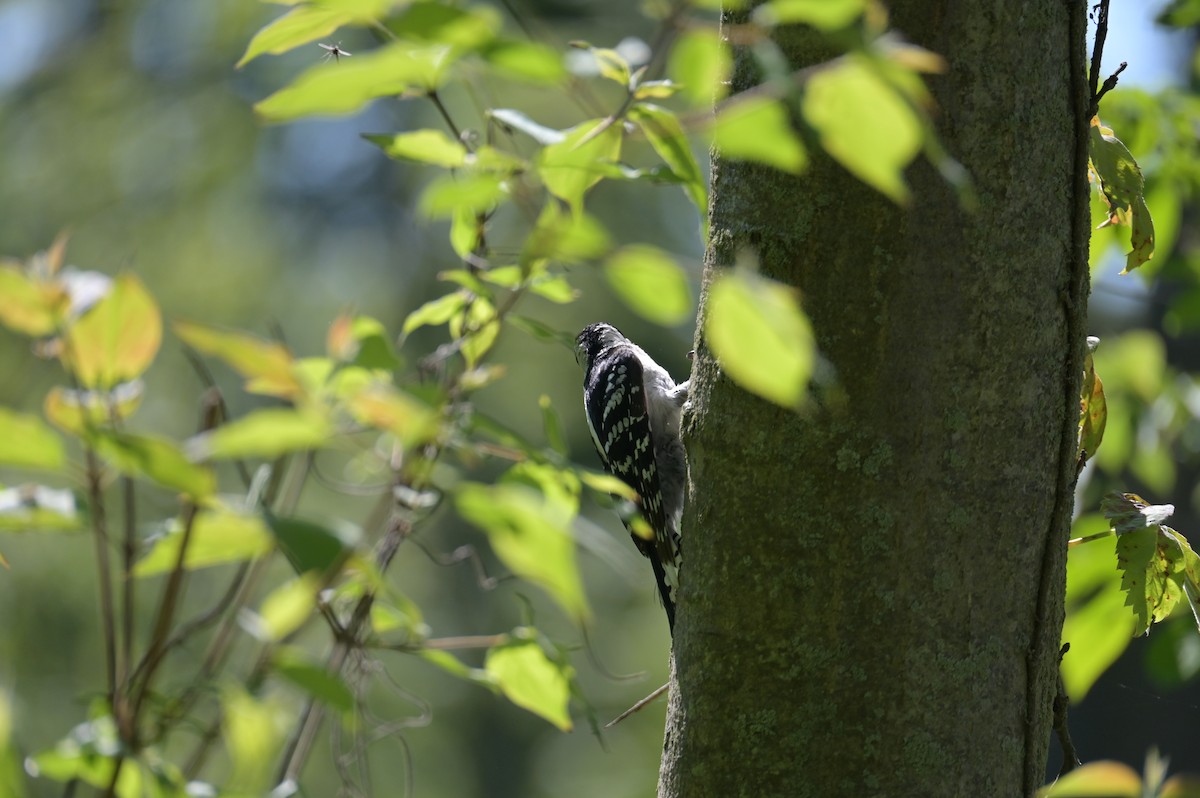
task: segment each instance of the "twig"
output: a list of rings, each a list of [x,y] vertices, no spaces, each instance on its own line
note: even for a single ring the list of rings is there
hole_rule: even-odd
[[[1061,673],[1061,665],[1063,657],[1069,651],[1070,643],[1064,643],[1059,652],[1059,674],[1057,680],[1057,690],[1053,705],[1053,727],[1063,752],[1063,763],[1058,775],[1059,779],[1081,764],[1070,735],[1067,719],[1069,704],[1069,699],[1066,693]]]
[[[658,688],[647,696],[640,700],[613,720],[606,724],[604,728],[611,728],[619,723],[631,715],[639,711],[667,691],[670,683],[668,682]]]
[[[1103,85],[1099,91],[1094,97],[1090,106],[1091,116],[1095,116],[1098,111],[1099,102],[1108,92],[1115,88],[1118,82],[1118,77],[1128,66],[1127,62],[1122,61],[1116,71],[1106,79]]]
[[[104,639],[104,651],[106,671],[106,686],[107,694],[115,709],[116,699],[116,650],[113,590],[108,551],[108,541],[100,464],[93,448],[88,444],[85,451],[86,473],[89,502],[92,518],[92,527],[95,546],[100,592],[100,606]]]
[[[133,577],[133,570],[137,547],[136,532],[136,510],[134,480],[127,475],[122,478],[124,498],[124,529],[122,575],[122,647],[119,682],[125,685],[133,665],[133,651],[135,632],[134,613],[136,594],[136,581]]]

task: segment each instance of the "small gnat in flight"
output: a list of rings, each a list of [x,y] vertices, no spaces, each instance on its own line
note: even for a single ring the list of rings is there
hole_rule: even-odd
[[[341,48],[340,43],[332,44],[319,43],[319,46],[327,51],[322,60],[327,60],[332,57],[339,62],[342,56],[349,57],[353,54]]]

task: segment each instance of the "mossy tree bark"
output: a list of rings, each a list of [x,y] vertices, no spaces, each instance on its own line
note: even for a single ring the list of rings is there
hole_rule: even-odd
[[[715,160],[706,286],[746,248],[758,253],[763,274],[798,287],[832,376],[797,414],[744,393],[723,375],[698,334],[691,403],[684,430],[691,470],[683,582],[660,796],[1027,795],[1041,782],[1050,732],[1075,460],[1078,389],[1085,333],[1088,221],[1083,63],[1086,8],[1082,2],[908,0],[892,3],[893,27],[947,59],[948,72],[931,80],[942,142],[968,168],[981,200],[977,212],[965,211],[954,192],[927,163],[911,168],[912,206],[900,209],[820,154],[798,179],[742,162]],[[780,43],[798,69],[830,56],[818,35],[788,30]],[[739,55],[734,90],[754,84],[753,69]]]

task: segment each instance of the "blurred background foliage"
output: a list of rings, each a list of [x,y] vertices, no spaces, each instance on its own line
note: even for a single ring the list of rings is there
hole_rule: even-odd
[[[282,9],[240,0],[3,0],[0,11],[0,253],[24,259],[69,229],[68,263],[113,274],[135,270],[170,317],[282,335],[297,353],[319,353],[332,319],[347,309],[375,317],[394,332],[408,313],[446,290],[435,275],[461,264],[447,243],[446,227],[417,213],[417,198],[435,170],[392,161],[360,135],[440,126],[430,103],[379,101],[355,116],[265,126],[251,108],[323,56],[316,46],[234,67],[251,36]],[[1149,19],[1167,6],[1179,31],[1162,40],[1145,25],[1114,22],[1106,53],[1132,64],[1119,89],[1105,98],[1100,115],[1130,147],[1145,171],[1159,242],[1155,259],[1134,275],[1120,276],[1127,229],[1096,237],[1091,332],[1102,339],[1095,363],[1107,391],[1109,414],[1104,444],[1081,480],[1079,510],[1094,511],[1108,490],[1129,490],[1177,508],[1173,526],[1200,543],[1200,346],[1200,266],[1194,197],[1200,181],[1191,4],[1115,2],[1114,13]],[[374,744],[371,767],[377,795],[397,794],[411,778],[423,796],[646,795],[654,781],[661,747],[662,704],[650,707],[598,741],[580,718],[569,735],[482,689],[409,657],[382,655],[388,678],[372,678],[367,704],[392,732]],[[502,573],[480,534],[442,510],[398,559],[390,578],[418,602],[437,635],[489,634],[517,626],[530,614],[553,640],[578,646],[571,659],[600,720],[609,719],[665,680],[669,639],[646,572],[611,510],[586,504],[578,526],[581,566],[594,616],[587,638],[537,591],[511,580],[487,590],[469,562],[443,566],[444,556],[470,544],[483,554],[488,574]],[[0,572],[0,750],[0,794],[59,795],[62,785],[18,778],[19,757],[49,748],[78,722],[101,689],[91,544],[84,536],[4,535],[0,547],[11,568]],[[1121,656],[1072,711],[1072,733],[1084,759],[1111,757],[1139,766],[1153,743],[1181,769],[1200,769],[1191,731],[1200,720],[1200,634],[1182,613],[1125,648],[1119,622],[1074,645],[1068,657]],[[474,396],[479,409],[534,441],[542,440],[541,394],[561,411],[573,459],[597,466],[579,408],[580,373],[569,350],[505,329],[495,355],[508,374]],[[698,286],[702,248],[699,216],[678,187],[606,180],[589,197],[588,209],[624,242],[650,242],[674,254]],[[513,0],[495,6],[511,36],[530,35],[562,52],[572,38],[637,51],[654,29],[633,0]],[[691,329],[662,330],[632,315],[590,268],[576,268],[570,277],[584,298],[566,306],[529,296],[530,314],[565,332],[601,318],[615,323],[679,377],[686,372]],[[563,128],[586,117],[557,90],[480,78],[445,88],[443,100],[463,127],[480,130],[484,106],[516,106],[544,124]],[[180,438],[194,432],[203,385],[170,335],[147,381],[140,428]],[[0,328],[0,404],[35,412],[60,371],[32,354],[27,340]],[[365,520],[373,504],[315,480],[302,497],[300,513]],[[287,727],[301,699],[297,691],[281,683],[245,727]],[[334,795],[340,782],[324,737],[305,776],[308,795]],[[188,584],[187,615],[211,604],[224,582],[203,572]],[[213,367],[236,416],[263,403],[239,391],[233,372]],[[139,518],[156,519],[174,512],[168,497],[143,490]],[[522,242],[498,224],[489,244],[511,254]],[[412,351],[428,351],[444,340],[443,332],[416,331]],[[350,52],[366,51],[375,41],[360,30],[339,41]],[[1072,551],[1072,567],[1110,551],[1098,543]],[[191,673],[174,662],[163,679],[169,686]],[[620,98],[600,87],[597,108],[612,108]],[[332,459],[321,466],[337,478],[347,464]],[[247,644],[235,650],[243,665],[252,654]]]

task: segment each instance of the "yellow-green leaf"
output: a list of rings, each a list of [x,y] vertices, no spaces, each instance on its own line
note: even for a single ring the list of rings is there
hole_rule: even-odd
[[[400,41],[367,53],[358,53],[354,58],[338,64],[319,64],[305,71],[290,84],[255,105],[255,110],[268,122],[280,122],[313,115],[343,115],[352,113],[377,97],[400,95],[411,90],[423,92],[438,88],[445,78],[446,69],[455,57],[451,48],[444,45],[414,46],[411,42]]]
[[[57,329],[68,302],[65,290],[59,283],[41,283],[27,276],[20,264],[14,261],[0,262],[0,323],[21,334],[38,337],[51,335]]]
[[[631,308],[647,319],[665,326],[673,326],[687,319],[692,314],[692,299],[689,284],[682,269],[668,253],[649,245],[630,245],[619,250],[610,257],[605,265],[605,275],[613,289]]]
[[[45,416],[59,428],[76,435],[81,435],[90,429],[105,427],[131,416],[140,405],[144,390],[143,382],[136,380],[116,386],[110,391],[78,391],[55,387],[49,391],[43,405]]]
[[[74,494],[69,490],[52,488],[34,483],[0,490],[0,531],[9,532],[60,530],[68,531],[78,529],[82,523]]]
[[[435,410],[412,396],[390,386],[376,385],[359,392],[348,399],[346,407],[358,423],[393,434],[406,446],[412,446],[432,438],[438,430],[438,415]]]
[[[629,118],[640,127],[655,150],[676,176],[682,180],[685,191],[696,206],[702,217],[706,217],[707,211],[706,179],[695,158],[681,124],[674,113],[656,105],[648,103],[637,103],[629,109]]]
[[[679,85],[682,93],[695,105],[710,107],[715,101],[722,99],[726,91],[725,85],[732,66],[732,60],[728,45],[721,37],[716,27],[693,26],[679,35],[671,49],[668,65],[668,72]]]
[[[251,40],[244,55],[235,65],[239,68],[263,53],[278,54],[283,53],[331,34],[344,25],[369,22],[383,15],[392,4],[394,0],[339,0],[339,3],[317,3],[300,5],[274,20],[258,31]]]
[[[521,484],[486,485],[474,483],[463,483],[457,488],[456,505],[463,518],[485,531],[496,554],[513,573],[542,587],[575,619],[587,618],[589,613],[575,559],[575,546],[568,527],[571,518],[564,518],[561,505],[551,501],[534,489]]]
[[[100,431],[88,437],[98,454],[123,473],[147,478],[164,487],[183,493],[196,502],[202,502],[216,493],[216,479],[211,469],[191,462],[172,440],[122,432]]]
[[[567,668],[550,660],[537,642],[532,639],[518,639],[490,649],[485,662],[485,669],[508,699],[517,705],[541,717],[565,732],[573,729],[568,710],[570,691],[570,674]]]
[[[865,8],[866,0],[771,0],[755,9],[753,16],[754,21],[761,25],[772,26],[787,24],[806,24],[824,31],[835,31],[846,27],[861,16]]]
[[[222,785],[224,790],[239,795],[262,795],[270,791],[270,780],[272,766],[283,740],[284,728],[278,709],[266,700],[261,700],[252,695],[238,682],[229,679],[220,689],[221,709],[220,715],[223,732],[223,742],[233,766],[227,781]]]
[[[620,156],[622,141],[620,125],[601,120],[592,120],[570,128],[561,142],[547,145],[536,158],[538,172],[548,191],[568,204],[576,214],[582,212],[584,194],[605,176]]]
[[[193,520],[183,567],[188,570],[193,570],[256,558],[272,551],[275,540],[259,515],[251,515],[218,507],[200,511]],[[148,553],[136,565],[133,572],[138,578],[166,573],[174,569],[183,540],[183,530],[177,522],[166,534],[154,540]]]
[[[271,408],[255,411],[215,429],[195,436],[188,440],[186,446],[189,457],[196,460],[243,458],[252,457],[270,459],[286,453],[320,448],[328,443],[334,432],[331,424],[325,416],[315,412],[281,408]]]
[[[1142,781],[1138,774],[1125,764],[1114,761],[1101,760],[1087,763],[1071,771],[1054,782],[1038,791],[1038,798],[1140,798],[1146,794],[1143,790]]]
[[[402,326],[402,333],[406,335],[423,326],[438,326],[449,322],[456,314],[460,312],[470,297],[470,293],[463,291],[456,291],[425,303],[408,315]]]
[[[812,76],[806,85],[802,103],[802,112],[807,122],[817,131],[824,149],[850,172],[898,203],[906,203],[910,195],[902,172],[920,151],[923,140],[922,124],[916,113],[897,91],[880,77],[869,63],[860,59],[850,58]]]
[[[468,157],[465,145],[440,131],[429,129],[424,129],[390,136],[370,135],[364,137],[379,146],[390,158],[408,160],[449,168],[462,167]]]
[[[62,466],[64,459],[63,445],[59,437],[36,416],[17,413],[0,406],[0,465],[24,468],[57,469]]]
[[[798,173],[807,166],[807,156],[782,104],[778,101],[767,97],[752,97],[745,99],[736,98],[718,111],[713,132],[713,143],[723,157],[759,162],[787,172]]]
[[[724,371],[743,388],[783,406],[794,407],[802,402],[815,360],[815,345],[810,325],[801,307],[796,291],[780,283],[763,277],[747,268],[738,268],[719,277],[710,288],[705,321],[705,337]]]
[[[293,360],[289,351],[280,343],[268,341],[245,333],[221,330],[196,324],[177,322],[174,326],[175,333],[189,345],[200,352],[220,358],[247,380],[245,388],[248,392],[287,398],[293,398],[301,393],[301,386],[292,373]]]
[[[75,374],[83,387],[108,389],[119,383],[139,377],[152,362],[161,343],[162,323],[157,305],[138,279],[132,274],[123,274],[116,279],[110,291],[70,326],[62,355],[65,366]]]
[[[460,350],[469,368],[473,368],[491,348],[500,332],[500,324],[496,317],[495,310],[491,303],[481,297],[475,297],[460,313],[451,318],[449,328],[452,337],[456,339],[463,338]]]
[[[296,631],[307,621],[314,611],[316,604],[317,591],[321,588],[322,580],[316,572],[309,572],[293,578],[271,591],[265,598],[256,615],[245,623],[251,633],[261,640],[278,642]]]

